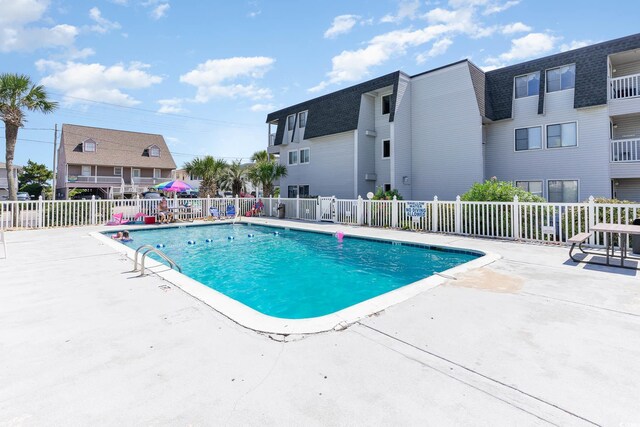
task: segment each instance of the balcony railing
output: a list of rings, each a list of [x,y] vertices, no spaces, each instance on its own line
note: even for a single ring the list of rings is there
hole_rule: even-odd
[[[153,185],[172,180],[170,179],[172,178],[163,178],[143,177],[132,177],[132,183],[138,185]]]
[[[613,78],[610,79],[610,98],[611,100],[631,98],[640,96],[640,73],[631,75]]]
[[[67,177],[67,182],[72,183],[89,183],[108,184],[112,184],[121,185],[123,182],[122,177],[116,176],[95,176],[79,175],[77,176],[71,175]]]
[[[622,140],[611,140],[611,162],[636,162],[640,161],[640,139],[626,139]]]
[[[275,145],[275,141],[276,135],[277,134],[273,133],[269,135],[269,146],[273,146]]]

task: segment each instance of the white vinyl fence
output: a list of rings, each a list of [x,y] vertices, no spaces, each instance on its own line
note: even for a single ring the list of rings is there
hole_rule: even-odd
[[[640,204],[597,204],[592,197],[586,203],[522,203],[516,198],[511,202],[485,202],[441,201],[436,198],[425,201],[343,199],[323,197],[316,199],[294,198],[262,198],[264,206],[262,215],[309,221],[328,221],[336,223],[429,232],[435,232],[491,238],[563,243],[575,234],[587,231],[597,223],[627,224],[640,217]],[[116,199],[118,200],[0,201],[0,229],[33,229],[106,224],[115,213],[122,213],[125,220],[132,220],[139,212],[146,216],[155,216],[159,200],[133,199]],[[256,198],[203,198],[199,199],[168,199],[169,207],[180,208],[181,219],[195,219],[209,217],[210,207],[215,207],[223,217],[229,206],[234,207],[237,215],[243,215],[252,210],[256,202]],[[599,247],[603,242],[602,233],[595,233],[588,243]]]

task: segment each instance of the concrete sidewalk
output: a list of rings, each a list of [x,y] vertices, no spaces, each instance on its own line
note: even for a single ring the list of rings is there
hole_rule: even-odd
[[[525,425],[548,424],[577,425],[611,425],[640,423],[640,283],[634,272],[603,267],[587,268],[568,262],[568,249],[450,236],[352,228],[347,231],[387,237],[406,236],[424,243],[452,245],[500,253],[504,258],[363,320],[343,331],[304,336],[268,336],[243,328],[156,275],[132,279],[131,262],[87,234],[100,228],[76,228],[7,233],[9,258],[0,260],[0,425],[334,425]],[[345,229],[334,225],[320,225],[324,230]]]

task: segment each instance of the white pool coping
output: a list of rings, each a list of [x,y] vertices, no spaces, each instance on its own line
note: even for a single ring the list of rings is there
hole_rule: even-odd
[[[309,334],[343,329],[359,320],[384,310],[440,285],[453,277],[489,264],[501,258],[500,254],[473,249],[420,242],[416,242],[410,232],[405,238],[399,237],[395,233],[393,238],[380,237],[380,229],[369,229],[361,226],[353,237],[366,238],[437,247],[449,249],[484,253],[484,255],[468,262],[364,301],[327,315],[304,319],[284,319],[266,315],[255,310],[236,300],[197,281],[150,258],[145,259],[147,271],[151,271],[240,325],[258,332],[280,334]],[[92,232],[91,235],[106,245],[125,255],[133,261],[135,250],[112,239],[100,232]],[[331,234],[332,232],[319,230],[311,224],[299,223],[290,223],[284,224],[263,219],[258,225],[265,225],[271,227]],[[138,227],[126,227],[130,230],[140,230],[149,229],[148,225]],[[206,221],[183,225],[187,227],[207,224]],[[221,221],[220,223],[231,223],[231,221]],[[349,236],[348,229],[344,236]]]

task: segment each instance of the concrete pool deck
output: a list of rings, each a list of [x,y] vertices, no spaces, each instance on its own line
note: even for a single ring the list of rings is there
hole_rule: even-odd
[[[0,425],[451,425],[455,424],[490,425],[640,425],[640,279],[634,271],[570,263],[567,248],[429,234],[307,223],[321,229],[496,252],[503,257],[482,268],[470,271],[342,330],[310,335],[269,335],[247,330],[158,276],[131,277],[132,262],[119,252],[88,235],[102,227],[7,232],[8,259],[0,259]],[[301,223],[271,220],[278,225]]]

